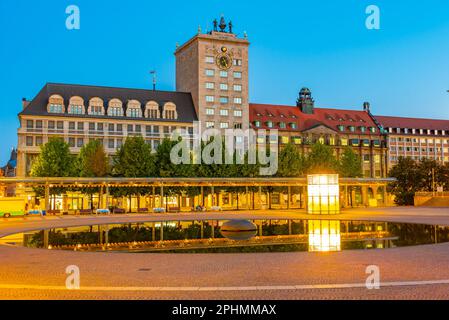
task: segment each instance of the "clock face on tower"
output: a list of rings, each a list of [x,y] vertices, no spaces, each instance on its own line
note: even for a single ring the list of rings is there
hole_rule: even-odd
[[[229,55],[227,54],[219,54],[216,59],[217,65],[220,69],[225,70],[227,70],[231,68],[231,59]]]
[[[222,70],[227,70],[231,68],[232,64],[232,59],[230,55],[229,56],[228,51],[226,47],[222,47],[221,49],[221,53],[217,55],[216,59],[216,63],[218,67]]]

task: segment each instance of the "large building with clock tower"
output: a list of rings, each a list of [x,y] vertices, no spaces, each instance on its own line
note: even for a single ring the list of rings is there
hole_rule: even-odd
[[[198,34],[182,45],[178,47],[175,53],[176,59],[176,91],[191,93],[197,114],[203,129],[209,128],[224,129],[249,129],[248,56],[249,42],[245,33],[244,38],[239,38],[233,31],[232,22],[227,23],[223,17],[218,21],[214,20],[214,30],[203,34],[199,29]]]

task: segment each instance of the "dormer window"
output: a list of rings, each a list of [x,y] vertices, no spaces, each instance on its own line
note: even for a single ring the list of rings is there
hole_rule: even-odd
[[[339,125],[338,128],[339,131],[343,132],[345,129],[346,128],[342,125]]]
[[[259,121],[254,121],[254,126],[258,128],[261,127],[261,122]]]
[[[295,123],[290,123],[290,127],[293,129],[297,129],[297,124]]]
[[[158,103],[154,101],[151,101],[147,103],[145,109],[145,117],[151,119],[159,119],[160,117],[160,112]]]
[[[370,132],[372,133],[376,133],[376,128],[374,127],[370,127]]]
[[[48,113],[65,113],[64,100],[61,95],[52,95],[49,99],[49,104],[48,102],[47,109]]]
[[[281,129],[285,129],[286,127],[286,123],[285,122],[281,122],[280,121],[279,126]]]
[[[128,103],[127,107],[126,116],[132,118],[141,118],[142,116],[142,111],[140,102],[136,100],[130,100]]]
[[[175,104],[170,102],[169,102],[165,104],[163,108],[163,118],[166,119],[172,120],[176,120],[178,119],[177,108]]]
[[[360,130],[363,134],[364,133],[366,132],[366,127],[362,126],[361,125]]]
[[[103,116],[105,114],[103,100],[97,97],[90,99],[89,103],[88,112],[89,115]]]
[[[123,117],[123,102],[118,99],[113,99],[109,101],[108,112],[108,116],[115,117]]]
[[[68,112],[70,114],[77,115],[81,115],[85,113],[84,110],[84,101],[81,97],[77,96],[71,98],[69,103]]]
[[[272,128],[273,126],[273,122],[271,121],[267,121],[266,123],[267,127]]]
[[[349,129],[351,132],[355,132],[355,127],[353,126],[349,126]]]

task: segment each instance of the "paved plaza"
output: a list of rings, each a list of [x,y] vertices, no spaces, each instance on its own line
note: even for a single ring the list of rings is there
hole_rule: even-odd
[[[303,252],[279,253],[213,254],[154,254],[98,253],[59,251],[0,246],[0,299],[449,299],[449,243],[414,247],[364,251],[346,251],[335,253],[311,253]],[[151,221],[169,221],[211,219],[227,220],[232,218],[255,219],[299,219],[316,218],[297,211],[287,211],[245,212],[236,213],[183,214],[82,217],[34,217],[6,220],[0,220],[0,237],[28,230],[87,225]],[[449,225],[449,208],[380,208],[376,209],[355,209],[346,211],[337,219],[346,220],[364,220],[421,223]],[[375,265],[380,266],[382,286],[380,290],[369,290],[364,287],[366,279],[366,266]],[[66,269],[70,265],[77,265],[81,271],[81,290],[71,291],[65,289]]]

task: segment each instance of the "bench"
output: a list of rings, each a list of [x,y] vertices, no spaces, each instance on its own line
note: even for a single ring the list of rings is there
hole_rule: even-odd
[[[171,213],[178,213],[180,212],[180,208],[178,207],[172,207],[168,209],[168,212]]]
[[[90,209],[81,209],[80,211],[79,209],[79,214],[82,215],[90,215],[92,214],[92,210]]]
[[[61,214],[61,210],[48,210],[47,213],[47,215],[59,215]]]
[[[139,208],[138,211],[138,213],[149,213],[149,209],[147,208]]]
[[[126,212],[126,210],[119,208],[114,208],[113,211],[114,214],[125,214]]]

